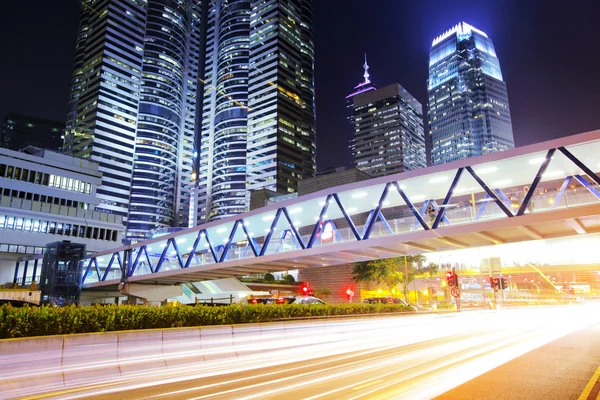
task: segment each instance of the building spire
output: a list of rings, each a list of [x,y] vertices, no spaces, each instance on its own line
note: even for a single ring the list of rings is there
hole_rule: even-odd
[[[365,53],[365,61],[363,66],[364,70],[364,80],[365,78],[364,84],[366,84],[370,83],[370,79],[369,78],[370,76],[368,72],[369,66],[368,67],[366,52]]]

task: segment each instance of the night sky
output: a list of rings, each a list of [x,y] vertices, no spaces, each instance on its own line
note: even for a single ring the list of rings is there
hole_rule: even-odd
[[[432,39],[459,22],[464,21],[487,33],[493,40],[508,89],[515,141],[518,146],[600,128],[600,5],[595,0],[560,2],[537,0],[474,1],[424,0],[313,0],[315,13],[316,81],[318,169],[348,164],[351,158],[347,150],[348,129],[345,120],[344,98],[362,79],[363,52],[367,52],[372,82],[379,88],[398,81],[425,106],[427,98],[426,83],[428,68],[428,54]],[[68,109],[68,97],[80,3],[76,0],[44,1],[40,0],[22,1],[4,1],[0,25],[2,57],[0,64],[0,116],[13,111],[51,119],[64,120]]]

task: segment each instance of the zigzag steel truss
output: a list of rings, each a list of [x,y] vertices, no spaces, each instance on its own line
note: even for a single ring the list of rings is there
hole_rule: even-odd
[[[415,206],[410,200],[397,181],[388,182],[383,189],[376,207],[370,211],[370,216],[361,234],[336,193],[328,194],[317,221],[314,226],[309,240],[305,244],[286,207],[277,208],[270,228],[262,245],[258,244],[255,239],[251,238],[243,218],[236,220],[229,235],[229,239],[219,256],[210,240],[207,229],[199,230],[193,245],[185,263],[175,238],[169,238],[156,264],[152,264],[146,245],[125,250],[123,258],[120,252],[114,252],[103,274],[98,264],[97,257],[92,257],[88,260],[83,260],[85,271],[82,277],[82,284],[94,272],[98,281],[105,281],[116,262],[119,267],[123,281],[134,275],[139,267],[146,263],[151,273],[158,273],[168,257],[169,248],[173,248],[176,263],[179,268],[186,269],[190,267],[193,259],[198,258],[197,248],[202,239],[206,240],[213,263],[221,263],[227,260],[229,249],[237,230],[241,227],[254,256],[259,257],[264,256],[271,240],[279,219],[283,215],[301,249],[311,249],[315,243],[320,225],[324,221],[329,205],[335,201],[343,215],[357,241],[368,240],[383,208],[383,204],[390,190],[396,190],[420,225],[424,230],[437,229],[444,218],[446,207],[451,201],[453,193],[465,170],[469,173],[485,192],[491,201],[495,202],[508,218],[519,216],[524,214],[541,179],[557,150],[562,153],[588,176],[591,180],[600,186],[600,177],[562,146],[548,151],[525,197],[516,214],[512,213],[497,195],[496,191],[488,186],[470,166],[458,168],[454,178],[433,222],[429,225],[423,218]],[[580,175],[574,177],[596,196],[598,192],[593,188]],[[565,182],[556,198],[557,202],[573,177],[565,177]],[[136,254],[131,252],[137,250]]]

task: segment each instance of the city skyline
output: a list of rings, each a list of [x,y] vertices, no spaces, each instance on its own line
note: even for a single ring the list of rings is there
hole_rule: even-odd
[[[319,170],[349,162],[351,156],[342,157],[336,150],[346,131],[344,100],[348,87],[355,84],[362,71],[363,52],[368,52],[373,83],[400,81],[421,103],[426,104],[426,79],[428,50],[433,38],[458,21],[465,20],[492,36],[508,84],[516,146],[598,128],[600,117],[594,113],[593,95],[600,89],[600,79],[592,73],[600,62],[589,49],[600,37],[600,33],[592,23],[591,2],[579,2],[570,8],[562,9],[534,2],[523,5],[515,1],[480,4],[457,2],[450,6],[438,1],[399,5],[381,0],[376,6],[362,7],[360,2],[344,2],[344,6],[315,4],[317,136],[318,144],[317,160]],[[8,8],[17,16],[28,12],[28,19],[15,18],[2,28],[9,36],[20,38],[7,43],[9,58],[4,66],[4,95],[0,102],[0,115],[13,111],[50,119],[63,118],[67,107],[68,82],[72,65],[74,41],[80,4],[76,1],[51,7],[41,6],[33,8],[11,3]],[[564,42],[565,32],[569,32],[571,50],[582,57],[582,62],[573,63],[553,51]],[[37,39],[42,30],[50,45],[41,46]],[[33,60],[40,57],[53,59],[52,63],[37,64]],[[340,17],[333,23],[331,18],[333,9],[340,9]],[[349,22],[361,15],[361,21],[376,21],[356,25]],[[350,39],[345,38],[349,29],[353,32]],[[57,25],[49,21],[60,19],[62,23]]]

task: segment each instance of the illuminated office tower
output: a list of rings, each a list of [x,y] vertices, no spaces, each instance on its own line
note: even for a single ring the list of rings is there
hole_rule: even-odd
[[[433,40],[429,61],[429,75],[428,84],[429,106],[428,114],[431,145],[431,164],[439,164],[512,148],[514,143],[506,85],[503,80],[499,62],[491,39],[483,32],[463,22]]]
[[[426,157],[422,107],[418,101],[399,84],[392,84],[379,89],[368,90],[352,95],[352,99],[354,111],[354,135],[351,148],[355,167],[375,177],[422,168],[426,166]]]
[[[148,231],[157,228],[188,226],[192,188],[196,97],[200,44],[200,0],[134,0],[125,2],[116,0],[83,0],[70,99],[71,109],[68,117],[64,148],[68,154],[89,158],[99,163],[103,178],[97,193],[100,202],[95,208],[123,216],[129,238],[138,239],[144,237]]]
[[[298,180],[315,174],[315,119],[314,106],[312,0],[212,0],[209,4],[208,14],[204,101],[202,126],[199,185],[199,222],[218,219],[245,211],[249,203],[248,191],[265,188],[280,193],[297,193]]]
[[[198,208],[199,224],[209,219],[217,219],[246,211],[246,150],[248,105],[248,75],[250,28],[251,0],[212,0],[209,4],[207,26],[204,80],[205,88],[204,92],[198,184]]]
[[[194,185],[194,154],[196,150],[195,136],[198,80],[201,39],[200,1],[150,0],[148,8],[137,126],[130,203],[127,225],[127,236],[142,238],[151,230],[162,227],[185,227],[196,224],[193,217],[196,206],[191,204]]]

